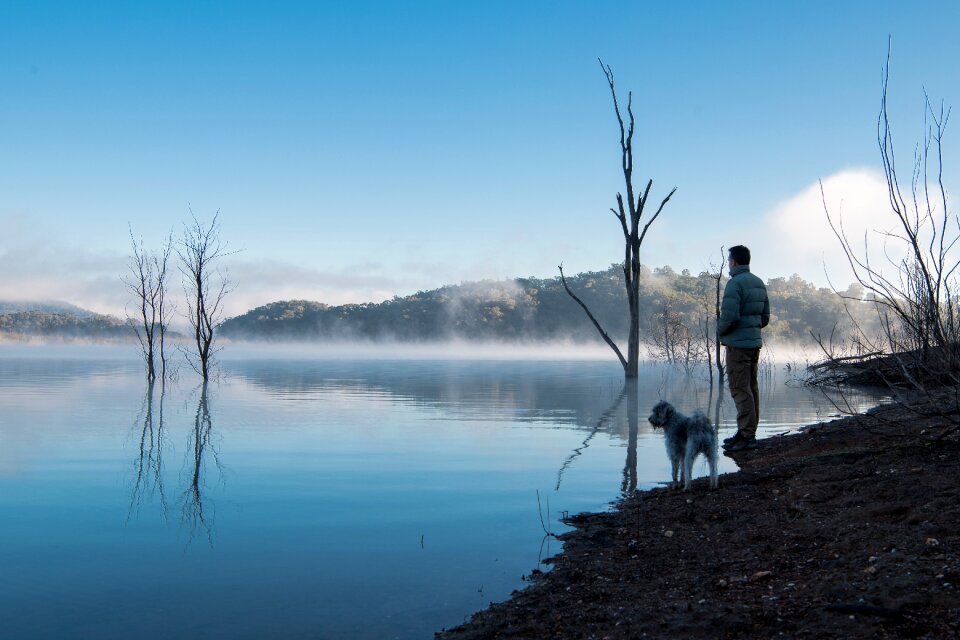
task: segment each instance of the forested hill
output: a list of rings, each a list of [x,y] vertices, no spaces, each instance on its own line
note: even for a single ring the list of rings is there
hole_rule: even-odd
[[[18,313],[31,312],[39,312],[51,315],[55,315],[59,314],[81,318],[88,318],[97,315],[96,313],[68,303],[57,301],[42,301],[38,302],[30,301],[8,301],[0,300],[0,316]]]
[[[131,329],[125,322],[113,316],[103,315],[68,305],[44,303],[32,309],[30,303],[19,303],[15,306],[9,303],[0,303],[0,339],[17,339],[37,337],[72,340],[93,340],[100,341],[125,340],[134,338]]]
[[[258,340],[394,340],[420,342],[452,339],[497,340],[599,340],[597,332],[579,306],[567,295],[559,279],[520,278],[515,280],[470,282],[423,292],[382,302],[334,306],[303,300],[274,302],[223,322],[222,335],[235,339]],[[681,327],[693,333],[713,318],[716,280],[707,273],[695,275],[666,268],[651,270],[644,268],[641,283],[641,335],[652,336]],[[767,281],[773,318],[764,335],[767,340],[810,340],[810,331],[827,336],[837,328],[840,335],[850,323],[842,297],[829,289],[818,288],[795,275],[789,278],[774,278]],[[606,330],[614,337],[626,336],[628,320],[623,274],[618,264],[605,271],[584,273],[566,278],[571,288],[587,304]],[[868,303],[854,304],[853,315],[868,319]]]

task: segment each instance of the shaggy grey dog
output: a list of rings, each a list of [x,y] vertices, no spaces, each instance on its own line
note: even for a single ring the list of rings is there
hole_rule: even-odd
[[[708,418],[699,409],[688,417],[677,411],[669,402],[662,401],[655,405],[648,419],[654,428],[662,428],[664,432],[666,449],[672,464],[673,487],[678,487],[681,481],[685,490],[690,490],[693,462],[697,455],[702,453],[707,459],[710,469],[710,489],[718,487],[717,470],[718,444],[716,434]],[[678,482],[678,470],[680,475]]]

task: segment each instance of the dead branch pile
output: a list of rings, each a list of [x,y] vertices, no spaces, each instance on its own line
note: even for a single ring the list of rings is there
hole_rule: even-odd
[[[901,388],[924,389],[960,385],[960,372],[956,368],[956,349],[930,349],[925,355],[921,351],[901,352],[892,354],[877,352],[841,357],[829,356],[808,366],[807,384],[820,387],[831,387],[851,385],[862,386],[879,386],[892,389]]]

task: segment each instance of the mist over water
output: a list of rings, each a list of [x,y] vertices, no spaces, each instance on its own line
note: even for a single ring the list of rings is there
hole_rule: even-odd
[[[560,549],[541,527],[560,533],[562,513],[603,509],[624,492],[656,486],[670,474],[660,435],[652,433],[645,418],[655,400],[666,397],[686,412],[716,400],[701,374],[691,379],[660,365],[644,365],[635,405],[624,399],[622,369],[601,349],[599,359],[528,359],[510,348],[471,347],[377,355],[380,345],[358,359],[352,351],[314,351],[295,344],[281,349],[232,345],[222,355],[219,379],[203,388],[188,369],[167,385],[146,385],[138,352],[130,347],[43,349],[0,346],[0,507],[7,523],[0,533],[0,563],[7,579],[0,583],[0,637],[425,638],[524,585],[520,578]],[[770,366],[762,378],[763,434],[779,433],[835,412],[824,397],[793,385],[783,368]],[[723,392],[721,436],[729,433],[734,408]],[[850,398],[857,407],[873,404],[875,399],[858,393]],[[735,469],[726,458],[720,472]],[[701,461],[694,474],[707,473]]]
[[[285,342],[260,343],[254,342],[236,342],[231,344],[229,350],[224,352],[224,359],[235,360],[264,358],[338,360],[350,359],[369,360],[515,360],[560,360],[573,361],[580,360],[605,361],[615,357],[605,344],[578,343],[570,341],[554,342],[526,342],[450,340],[427,343],[415,343],[395,341]]]

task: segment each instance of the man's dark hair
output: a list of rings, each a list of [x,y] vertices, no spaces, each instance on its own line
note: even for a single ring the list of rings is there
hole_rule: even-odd
[[[742,245],[737,245],[729,249],[729,257],[736,261],[738,265],[749,265],[751,257],[749,249]]]

